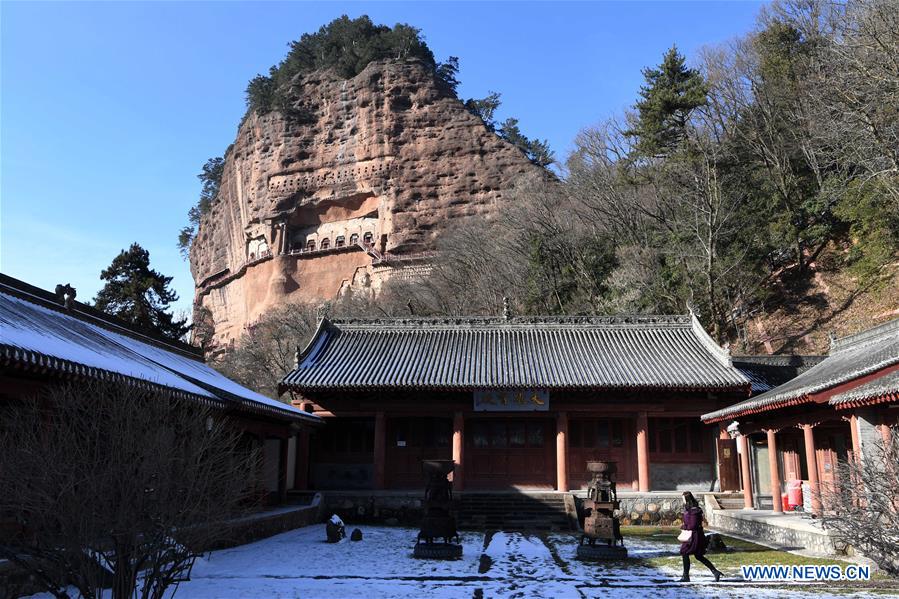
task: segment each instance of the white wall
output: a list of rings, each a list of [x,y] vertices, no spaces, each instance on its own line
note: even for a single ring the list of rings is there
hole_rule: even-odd
[[[286,489],[293,489],[295,486],[296,460],[296,456],[297,436],[295,434],[289,438],[288,445],[287,476]]]

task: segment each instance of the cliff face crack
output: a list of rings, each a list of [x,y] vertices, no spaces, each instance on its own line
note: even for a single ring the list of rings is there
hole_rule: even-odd
[[[195,304],[208,309],[215,324],[214,340],[222,344],[238,338],[246,326],[277,305],[290,302],[322,302],[351,290],[375,293],[386,280],[401,273],[406,279],[427,271],[421,265],[422,257],[433,255],[435,239],[458,219],[491,214],[502,209],[501,197],[523,176],[544,174],[516,149],[489,130],[458,101],[439,88],[430,70],[413,59],[405,62],[371,63],[362,73],[346,81],[323,71],[300,76],[294,81],[294,105],[302,104],[311,118],[300,124],[275,111],[262,116],[250,114],[241,125],[232,150],[227,153],[219,196],[212,211],[203,217],[191,254],[191,268],[197,287]],[[415,266],[405,258],[415,256]]]

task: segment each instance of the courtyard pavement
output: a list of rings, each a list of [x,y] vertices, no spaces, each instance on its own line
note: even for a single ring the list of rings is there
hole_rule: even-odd
[[[702,565],[694,563],[692,584],[676,583],[681,572],[648,566],[637,560],[604,564],[583,563],[575,559],[577,541],[574,535],[557,534],[538,536],[500,532],[490,535],[472,532],[462,533],[463,559],[449,562],[417,560],[411,556],[417,531],[407,528],[360,526],[365,538],[360,542],[326,543],[324,525],[313,525],[243,546],[217,551],[196,563],[190,581],[181,585],[176,596],[205,598],[222,597],[323,598],[494,597],[498,598],[567,597],[746,597],[761,598],[790,596],[807,597],[874,597],[865,593],[833,594],[833,583],[807,584],[791,586],[749,583],[734,579],[715,583]],[[633,558],[672,555],[673,546],[646,539],[626,539],[629,555]]]

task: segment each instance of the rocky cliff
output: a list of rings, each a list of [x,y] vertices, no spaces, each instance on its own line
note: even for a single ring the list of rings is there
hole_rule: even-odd
[[[540,171],[519,150],[490,131],[420,61],[372,62],[360,74],[347,81],[328,71],[297,76],[291,88],[291,109],[258,115],[250,111],[227,153],[219,194],[209,211],[203,215],[189,256],[196,287],[195,304],[210,311],[217,343],[230,343],[271,307],[285,302],[330,300],[350,288],[375,289],[390,276],[408,276],[424,268],[437,236],[454,220],[498,210],[504,196],[521,176]]]

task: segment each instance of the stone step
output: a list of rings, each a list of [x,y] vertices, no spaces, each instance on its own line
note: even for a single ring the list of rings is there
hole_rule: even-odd
[[[464,509],[456,511],[461,514],[467,514],[490,515],[503,516],[511,514],[515,514],[523,516],[545,517],[562,516],[566,514],[565,510],[505,510],[501,509],[479,510],[469,510]]]
[[[542,495],[502,494],[477,493],[468,495],[462,494],[458,505],[457,522],[460,529],[542,531],[568,531],[572,525],[566,510],[566,499],[565,495],[555,493]]]

